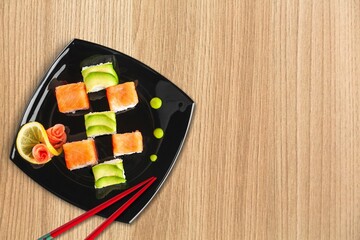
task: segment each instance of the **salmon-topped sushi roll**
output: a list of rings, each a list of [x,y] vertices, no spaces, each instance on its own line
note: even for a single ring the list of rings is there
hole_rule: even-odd
[[[139,153],[143,151],[143,142],[142,135],[140,131],[136,131],[134,132],[118,134],[113,134],[112,137],[113,152],[115,157],[116,156],[125,155],[135,153]]]
[[[74,83],[63,85],[56,87],[55,92],[56,97],[59,111],[63,113],[76,112],[74,111],[80,110],[84,110],[89,109],[90,106],[88,96],[86,92],[85,84],[82,82],[78,82],[80,83]]]
[[[94,140],[92,139],[87,139],[89,140],[85,140],[67,143],[64,144],[63,147],[65,158],[66,165],[69,170],[73,170],[85,167],[90,165],[94,165],[98,163],[98,158]]]
[[[113,86],[106,88],[106,93],[109,105],[111,111],[117,112],[125,110],[129,108],[131,108],[137,105],[138,101],[138,97],[135,86],[134,82],[128,82],[124,83]]]

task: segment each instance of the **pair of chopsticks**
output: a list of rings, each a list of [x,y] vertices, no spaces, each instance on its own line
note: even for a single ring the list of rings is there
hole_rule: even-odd
[[[100,225],[89,235],[84,240],[90,240],[94,239],[123,212],[144,192],[145,192],[156,179],[156,177],[150,177],[150,178],[121,193],[101,204],[79,216],[61,226],[39,238],[38,240],[50,240],[55,238],[66,231],[99,212],[104,209],[123,198],[141,187],[141,189],[136,193],[126,202],[108,218]]]

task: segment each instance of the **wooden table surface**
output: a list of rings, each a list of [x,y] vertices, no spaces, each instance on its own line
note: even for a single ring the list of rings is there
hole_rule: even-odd
[[[197,102],[192,125],[182,151],[168,180],[151,203],[132,225],[115,222],[98,239],[324,239],[360,239],[360,51],[360,2],[352,0],[326,0],[302,1],[278,0],[208,1],[204,0],[152,1],[35,1],[1,0],[0,5],[0,35],[1,105],[0,132],[4,135],[0,140],[1,153],[0,166],[0,239],[34,239],[79,215],[82,211],[48,192],[28,177],[9,160],[10,149],[24,110],[37,85],[58,53],[75,37],[111,47],[142,61],[170,79]],[[96,217],[63,235],[58,239],[82,239],[104,220],[100,217]]]

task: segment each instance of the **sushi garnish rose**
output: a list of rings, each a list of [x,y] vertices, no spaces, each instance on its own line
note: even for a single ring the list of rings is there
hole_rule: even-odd
[[[52,154],[49,151],[46,145],[41,143],[37,144],[32,148],[32,154],[35,160],[39,163],[44,163],[51,159],[52,158]]]
[[[50,142],[56,150],[57,149],[61,147],[66,142],[67,138],[67,136],[65,130],[65,126],[62,124],[57,124],[52,127],[46,130]]]

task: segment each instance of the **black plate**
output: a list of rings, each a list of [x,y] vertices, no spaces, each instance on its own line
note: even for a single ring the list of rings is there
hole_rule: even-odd
[[[115,68],[119,76],[120,82],[135,81],[140,103],[134,108],[117,114],[117,133],[138,130],[142,131],[144,142],[144,151],[139,154],[128,155],[123,157],[127,183],[98,190],[94,189],[94,181],[90,167],[72,171],[67,169],[62,155],[55,157],[48,163],[40,167],[35,167],[23,159],[18,153],[14,144],[11,151],[10,158],[19,168],[35,181],[54,194],[63,199],[87,211],[124,190],[152,176],[156,175],[157,179],[151,187],[116,220],[129,223],[142,211],[158,191],[170,172],[180,151],[189,126],[195,103],[180,89],[163,76],[142,63],[122,53],[100,45],[81,40],[75,39],[64,49],[52,65],[33,95],[21,121],[20,126],[28,122],[37,121],[43,124],[46,129],[58,123],[63,123],[70,131],[68,138],[70,141],[75,140],[86,139],[83,114],[63,114],[58,111],[54,90],[55,86],[63,81],[69,83],[82,81],[81,68],[84,59],[90,59],[94,56],[101,57],[112,57],[115,61]],[[100,162],[112,158],[112,149],[109,135],[95,138]],[[90,101],[91,111],[101,111],[108,110],[108,106],[99,92],[98,96],[89,96],[94,100]],[[105,217],[110,216],[126,199],[102,211],[99,215]],[[160,109],[154,110],[149,103],[154,96],[162,98],[162,105]],[[164,130],[164,137],[160,140],[153,137],[153,130],[159,127]],[[156,154],[158,158],[154,163],[149,158],[151,154]]]

